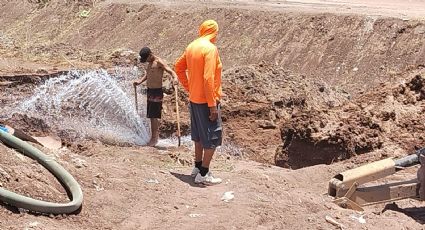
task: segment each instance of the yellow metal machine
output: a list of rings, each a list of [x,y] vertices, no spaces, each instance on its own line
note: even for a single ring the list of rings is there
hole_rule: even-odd
[[[356,168],[346,171],[335,176],[330,180],[328,194],[335,198],[334,203],[338,204],[340,207],[347,208],[359,211],[363,211],[363,206],[409,198],[425,200],[425,148],[417,151],[413,154],[403,158],[395,160],[391,158],[375,162]],[[370,186],[364,186],[365,183],[371,182],[389,176],[406,167],[421,163],[416,179],[408,181],[388,183]]]

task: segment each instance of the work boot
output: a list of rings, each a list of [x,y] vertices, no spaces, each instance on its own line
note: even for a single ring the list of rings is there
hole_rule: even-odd
[[[196,176],[195,179],[195,183],[198,184],[211,185],[220,184],[222,181],[222,179],[214,177],[211,172],[209,172],[204,176],[202,176],[199,172]]]

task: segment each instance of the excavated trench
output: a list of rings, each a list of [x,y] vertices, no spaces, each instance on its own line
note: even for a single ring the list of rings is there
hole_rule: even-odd
[[[386,83],[381,85],[380,87],[352,100],[345,102],[341,106],[327,109],[309,109],[292,114],[291,122],[283,124],[281,128],[281,136],[284,144],[277,149],[275,161],[276,165],[295,169],[318,164],[328,164],[349,158],[353,156],[379,150],[383,151],[382,157],[397,156],[395,152],[390,152],[390,149],[398,148],[407,153],[422,148],[425,144],[424,108],[425,104],[425,71],[420,69],[419,73],[411,73],[406,75],[405,82],[397,84]]]
[[[225,140],[241,148],[243,153],[251,159],[261,161],[255,151],[273,151],[273,163],[278,166],[295,169],[320,164],[328,164],[390,146],[396,145],[407,151],[412,151],[424,145],[424,128],[422,123],[425,93],[425,83],[423,69],[404,75],[405,82],[400,84],[386,83],[353,99],[347,93],[317,82],[292,74],[280,67],[264,64],[244,66],[227,70],[223,73],[225,90],[229,92],[223,102],[223,117],[227,130]],[[35,95],[40,86],[67,73],[65,71],[56,73],[34,76],[15,76],[5,77],[7,84],[2,85],[2,102],[5,107],[19,107],[16,103],[26,101]],[[13,125],[27,132],[38,135],[54,133],[62,138],[63,144],[68,145],[80,137],[75,128],[58,129],[46,116],[33,116],[28,112],[7,117],[2,113],[2,121]],[[173,95],[172,91],[166,89],[166,117],[161,127],[162,138],[169,138],[175,135],[176,125],[173,119],[175,115]],[[190,134],[187,118],[187,110],[182,106],[183,121],[182,135]],[[275,132],[280,134],[274,145],[261,145],[261,141],[265,139],[272,144]],[[94,135],[88,139],[99,139],[108,144],[122,145],[124,143],[113,143]],[[233,101],[244,96],[247,102],[237,102],[227,105],[227,100]],[[270,86],[267,88],[256,88],[252,86],[261,84]],[[185,95],[181,95],[180,104],[184,106]],[[73,108],[74,115],[78,116],[78,111]],[[246,134],[259,137],[259,139],[254,139]]]

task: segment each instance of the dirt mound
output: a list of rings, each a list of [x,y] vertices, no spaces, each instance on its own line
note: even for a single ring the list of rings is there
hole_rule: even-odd
[[[3,145],[0,145],[0,150],[2,154],[0,158],[0,187],[12,190],[14,192],[34,198],[46,201],[59,202],[67,202],[68,200],[67,194],[65,190],[53,175],[52,175],[38,163]],[[9,209],[15,212],[19,212],[14,208]],[[50,155],[54,158],[56,156]]]
[[[302,107],[307,108],[328,107],[332,107],[340,105],[351,97],[348,93],[335,87],[331,87],[324,82],[316,79],[310,79],[303,75],[295,74],[279,65],[263,62],[257,65],[241,66],[228,69],[223,73],[224,91],[227,96],[229,101],[233,102],[243,101],[243,103],[253,102],[256,103],[269,103],[278,108],[283,108]],[[240,99],[245,98],[245,100]]]
[[[326,83],[309,79],[304,76],[295,74],[279,66],[263,62],[262,64],[236,67],[226,70],[223,74],[223,90],[225,94],[222,102],[223,116],[226,125],[225,130],[226,134],[232,142],[243,147],[246,152],[246,156],[252,159],[262,162],[273,163],[273,157],[276,149],[281,142],[278,127],[290,120],[291,114],[300,109],[329,108],[340,105],[351,97],[348,93],[329,86]]]
[[[425,145],[425,139],[423,122],[424,118],[424,76],[419,74],[396,86],[392,84],[383,84],[378,88],[338,107],[327,109],[307,109],[296,112],[292,116],[291,121],[282,125],[281,134],[284,143],[276,158],[276,165],[296,168],[323,163],[329,164],[333,162],[378,149],[393,145],[398,146],[408,152]],[[387,154],[393,156],[392,152]]]

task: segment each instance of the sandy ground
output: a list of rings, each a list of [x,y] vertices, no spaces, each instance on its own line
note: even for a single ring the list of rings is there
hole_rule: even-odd
[[[388,229],[420,229],[423,222],[421,203],[411,200],[402,201],[392,205],[381,205],[369,207],[362,214],[342,209],[331,203],[331,199],[326,195],[328,179],[351,164],[326,166],[320,165],[295,171],[287,170],[271,166],[226,157],[225,155],[218,155],[214,164],[215,174],[225,179],[223,184],[211,187],[200,187],[194,184],[189,175],[191,168],[183,163],[192,159],[187,150],[174,148],[159,151],[151,148],[126,148],[106,147],[101,144],[92,144],[85,153],[75,154],[71,151],[63,149],[58,152],[51,152],[76,178],[83,188],[85,199],[82,211],[78,215],[56,216],[42,216],[30,214],[6,206],[0,210],[2,229],[188,229],[338,229],[325,221],[325,216],[330,216],[349,229],[381,229],[383,225]],[[20,185],[15,189],[24,194],[29,193],[36,197],[60,201],[64,199],[59,184],[52,178],[46,178],[46,172],[26,158],[21,159],[8,150],[2,148],[2,152],[8,154],[8,163],[16,169],[10,173],[11,181],[20,180]],[[221,200],[224,192],[234,191],[235,198],[228,203]],[[367,220],[365,225],[352,218],[363,216]],[[28,170],[18,173],[19,165],[27,165]],[[401,174],[398,178],[409,178],[412,174]]]

